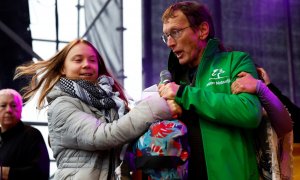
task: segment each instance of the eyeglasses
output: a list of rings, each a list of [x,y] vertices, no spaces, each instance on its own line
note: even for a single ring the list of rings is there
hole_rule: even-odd
[[[189,25],[188,27],[187,27],[180,29],[174,29],[169,32],[171,33],[166,34],[164,33],[161,37],[162,41],[166,44],[167,44],[168,38],[170,36],[174,39],[176,40],[177,39],[181,36],[182,31],[190,27]]]

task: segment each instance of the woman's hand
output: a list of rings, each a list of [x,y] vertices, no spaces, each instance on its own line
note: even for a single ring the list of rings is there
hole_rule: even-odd
[[[168,104],[172,114],[172,118],[176,119],[182,115],[182,108],[174,101],[176,100],[167,100],[167,104]]]
[[[238,77],[236,81],[232,83],[231,88],[232,93],[235,94],[241,93],[244,92],[255,94],[256,93],[256,89],[257,83],[258,80],[254,78],[253,77],[251,74],[244,72],[242,72],[238,74]]]

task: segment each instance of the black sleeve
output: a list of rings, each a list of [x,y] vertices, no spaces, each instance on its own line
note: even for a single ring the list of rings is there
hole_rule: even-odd
[[[27,128],[25,135],[26,137],[23,145],[24,151],[25,153],[26,151],[26,157],[22,157],[28,162],[24,166],[14,167],[10,168],[9,177],[10,180],[27,179],[31,179],[48,180],[49,178],[49,172],[50,162],[48,153],[46,145],[42,135],[37,129],[33,128]]]

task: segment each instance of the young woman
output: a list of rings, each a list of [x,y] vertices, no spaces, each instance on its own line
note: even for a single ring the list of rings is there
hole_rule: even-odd
[[[55,179],[87,179],[91,180],[98,179],[115,179],[114,171],[115,167],[119,165],[119,158],[122,145],[139,136],[148,128],[151,123],[159,119],[171,119],[173,112],[172,104],[159,97],[150,97],[141,102],[130,111],[127,105],[127,101],[123,91],[119,84],[115,81],[111,83],[104,81],[100,81],[101,77],[112,77],[106,68],[102,58],[94,46],[86,40],[79,39],[71,42],[53,57],[47,61],[42,61],[18,67],[16,71],[16,78],[26,75],[32,76],[32,80],[28,87],[24,97],[29,98],[36,94],[39,89],[41,89],[41,94],[38,100],[38,107],[42,109],[46,98],[48,103],[49,138],[54,157],[56,159],[58,168],[55,174]],[[116,98],[112,98],[111,94],[117,92],[125,105],[120,107],[120,102],[115,102]],[[111,88],[102,89],[100,82],[104,82],[106,87],[113,83]],[[125,110],[121,116],[119,108],[126,106]]]

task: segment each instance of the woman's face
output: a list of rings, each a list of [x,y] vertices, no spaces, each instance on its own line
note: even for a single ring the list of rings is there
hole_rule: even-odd
[[[76,45],[69,51],[69,52],[64,62],[64,65],[62,73],[66,78],[71,79],[82,79],[87,80],[92,82],[96,82],[98,77],[98,68],[99,62],[97,58],[97,55],[93,48],[88,45],[84,43],[80,43]]]

